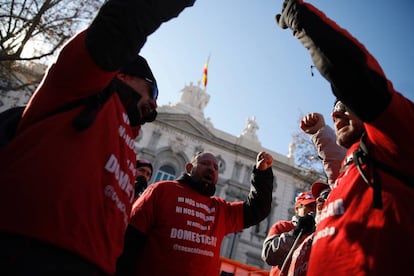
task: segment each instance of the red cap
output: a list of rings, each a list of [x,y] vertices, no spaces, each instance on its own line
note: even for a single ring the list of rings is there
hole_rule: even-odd
[[[331,188],[330,187],[327,183],[321,182],[314,182],[311,187],[312,194],[315,198],[319,197],[320,194],[323,190]]]
[[[295,200],[295,206],[300,205],[298,204],[308,205],[308,204],[316,202],[316,200],[315,198],[310,191],[306,191],[308,192],[303,192],[298,195]]]

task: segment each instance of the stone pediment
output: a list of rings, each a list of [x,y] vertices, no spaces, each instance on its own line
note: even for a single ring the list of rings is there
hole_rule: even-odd
[[[164,124],[171,128],[174,128],[191,135],[205,139],[212,139],[215,137],[211,131],[204,125],[194,118],[189,114],[181,113],[169,113],[159,112],[156,121],[162,124]]]

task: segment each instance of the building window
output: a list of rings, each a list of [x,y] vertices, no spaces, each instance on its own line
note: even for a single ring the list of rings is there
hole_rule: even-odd
[[[176,174],[175,169],[170,166],[166,165],[163,166],[162,165],[156,173],[156,176],[154,180],[154,182],[162,181],[167,180],[172,180],[176,178]]]
[[[226,167],[226,165],[224,160],[220,155],[218,156],[217,157],[218,161],[219,173],[223,173]]]
[[[242,169],[243,165],[240,161],[236,161],[234,164],[232,176],[232,179],[237,180],[235,181],[240,182],[240,176]]]

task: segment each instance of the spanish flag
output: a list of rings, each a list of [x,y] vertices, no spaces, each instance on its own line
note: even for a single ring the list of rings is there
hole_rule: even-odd
[[[204,87],[205,89],[207,85],[208,70],[208,66],[210,58],[210,55],[209,55],[207,60],[204,66],[203,72],[203,76],[202,80]]]

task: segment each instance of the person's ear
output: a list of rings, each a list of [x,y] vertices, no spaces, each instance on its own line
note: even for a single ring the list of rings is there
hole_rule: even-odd
[[[192,163],[187,163],[185,167],[186,168],[186,172],[189,173],[191,173],[191,170],[193,167]]]
[[[124,73],[117,73],[116,78],[117,78],[122,81],[126,81],[124,80],[126,79],[128,75]]]

